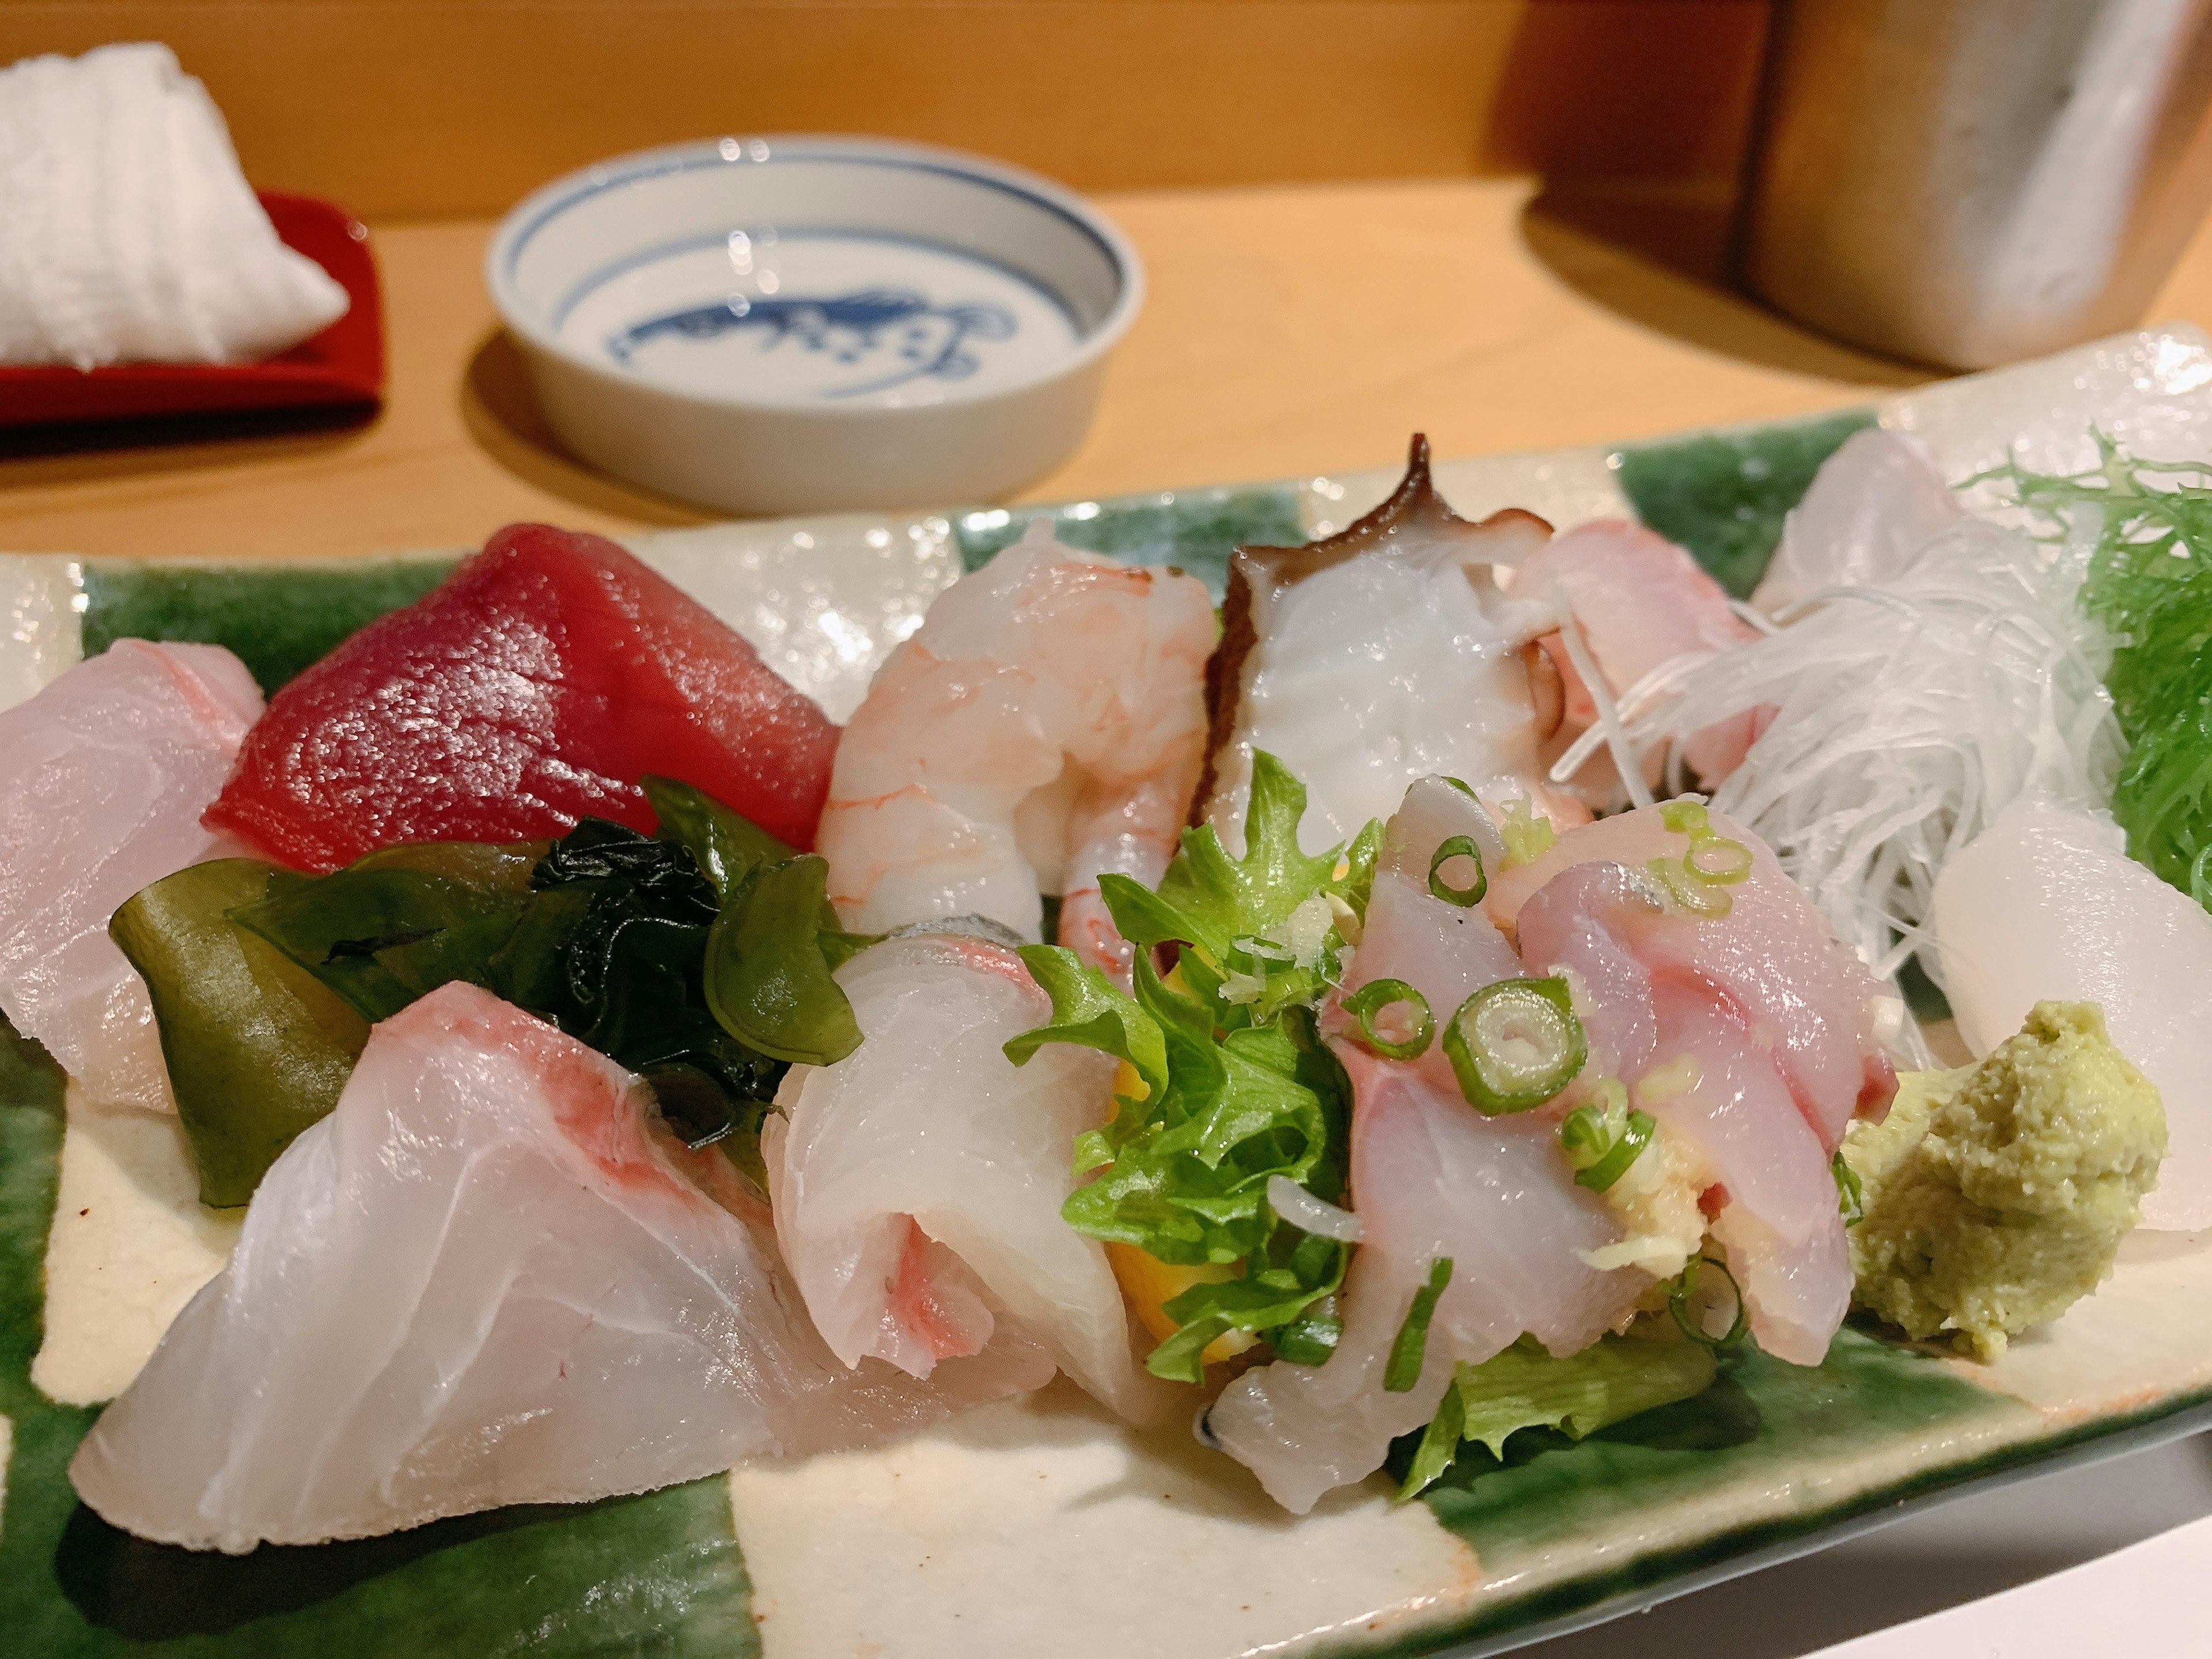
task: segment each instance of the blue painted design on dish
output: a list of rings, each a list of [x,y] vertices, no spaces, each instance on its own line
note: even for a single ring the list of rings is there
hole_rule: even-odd
[[[1066,297],[1028,270],[960,242],[870,226],[832,223],[745,223],[664,241],[625,254],[587,274],[564,295],[548,317],[547,326],[557,335],[578,306],[606,284],[633,271],[682,255],[724,246],[732,232],[743,233],[757,242],[769,240],[769,232],[782,245],[811,240],[849,240],[877,242],[894,247],[919,249],[945,254],[1002,274],[1018,282],[1048,302],[1065,317],[1079,339],[1087,331],[1081,318]]]
[[[1118,251],[1079,215],[1062,203],[1007,180],[940,161],[831,151],[769,151],[764,144],[757,155],[740,146],[732,152],[668,159],[617,175],[592,180],[543,209],[520,231],[506,253],[506,280],[514,281],[522,253],[539,230],[582,201],[644,179],[718,167],[812,162],[884,167],[953,178],[993,189],[1047,211],[1081,234],[1106,257],[1120,283],[1127,284],[1129,274]]]
[[[966,343],[1009,339],[1018,331],[1017,320],[1006,308],[986,302],[935,306],[916,290],[878,287],[834,297],[733,295],[721,303],[687,308],[633,325],[607,340],[609,354],[627,367],[637,347],[658,337],[707,340],[738,329],[760,328],[768,331],[763,351],[794,339],[809,352],[827,352],[838,363],[856,363],[889,349],[908,365],[863,383],[823,389],[824,398],[846,398],[878,392],[924,378],[955,380],[969,377],[981,365]],[[886,348],[882,337],[893,330],[901,337]],[[932,320],[943,325],[940,331],[926,327]]]

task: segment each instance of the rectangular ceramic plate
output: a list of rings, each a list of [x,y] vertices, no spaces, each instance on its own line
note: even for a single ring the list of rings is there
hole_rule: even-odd
[[[1500,1464],[1476,1449],[1420,1501],[1396,1505],[1382,1478],[1338,1493],[1303,1520],[1275,1510],[1243,1471],[1176,1430],[1135,1435],[1062,1383],[885,1449],[823,1456],[586,1507],[510,1510],[360,1543],[220,1559],[140,1543],[78,1506],[64,1470],[100,1404],[125,1386],[175,1310],[222,1263],[237,1221],[202,1208],[173,1121],[70,1100],[52,1065],[0,1030],[0,1626],[12,1650],[49,1655],[1148,1655],[1210,1659],[1258,1651],[1486,1654],[1615,1614],[1879,1523],[1906,1504],[2212,1424],[2212,1238],[2138,1233],[2099,1293],[1986,1368],[1846,1328],[1817,1371],[1745,1354],[1707,1395],[1582,1442],[1524,1432]],[[2087,466],[2094,425],[2154,459],[2212,455],[2212,343],[2172,326],[1829,416],[1607,448],[1489,458],[1441,466],[1441,487],[1467,516],[1519,505],[1562,524],[1632,514],[1688,546],[1735,592],[1748,592],[1817,465],[1847,433],[1872,422],[1918,432],[1954,479],[2017,453],[2039,468]],[[1327,533],[1382,498],[1396,473],[1376,472],[1060,505],[725,526],[641,537],[635,550],[722,616],[840,719],[937,592],[1046,513],[1067,542],[1127,559],[1179,563],[1219,586],[1231,546]],[[425,591],[454,554],[240,566],[0,556],[0,708],[121,635],[216,641],[237,651],[270,690],[368,619]]]

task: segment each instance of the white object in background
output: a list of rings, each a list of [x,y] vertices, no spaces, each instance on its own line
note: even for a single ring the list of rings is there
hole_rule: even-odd
[[[2212,1602],[2202,1595],[2202,1583],[2212,1568],[2212,1516],[2189,1523],[2112,1554],[1997,1595],[1821,1650],[1811,1659],[2080,1659],[2080,1656],[2124,1655],[2154,1659],[2212,1652]]]
[[[2202,1016],[2202,988],[2212,980],[2212,915],[2125,854],[2124,835],[2109,820],[2038,792],[2020,798],[1945,866],[1935,884],[1930,913],[1947,988],[1961,1038],[1978,1058],[2017,1031],[2034,1002],[2047,999],[2094,1000],[2102,1006],[2112,1039],[2158,1088],[2166,1109],[2170,1147],[2155,1188],[2142,1203],[2144,1226],[2191,1232],[2212,1226],[2212,1027]]]
[[[510,210],[488,251],[484,275],[493,301],[520,349],[551,428],[581,459],[647,488],[748,515],[997,499],[1053,469],[1078,446],[1091,423],[1108,356],[1140,306],[1144,279],[1131,245],[1079,197],[1032,173],[953,150],[884,141],[774,135],[679,145],[618,158],[552,181]]]
[[[283,245],[241,172],[222,116],[199,81],[184,74],[167,46],[136,44],[100,47],[77,58],[44,55],[0,70],[0,362],[16,366],[68,362],[85,370],[118,362],[224,362],[255,360],[279,353],[320,331],[348,310],[346,290],[311,259]]]

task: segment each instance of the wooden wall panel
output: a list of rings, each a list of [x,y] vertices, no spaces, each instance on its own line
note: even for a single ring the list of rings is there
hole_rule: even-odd
[[[1018,160],[1090,191],[1526,171],[1651,178],[1726,177],[1736,165],[1765,26],[1762,0],[8,0],[0,6],[0,60],[135,38],[167,40],[224,107],[249,175],[263,185],[331,197],[371,217],[495,213],[556,173],[626,149],[732,131],[872,131],[972,148]]]

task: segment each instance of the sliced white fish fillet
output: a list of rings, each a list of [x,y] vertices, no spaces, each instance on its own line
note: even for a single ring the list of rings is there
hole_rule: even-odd
[[[1771,1053],[1761,1048],[1741,1013],[1693,980],[1665,975],[1654,986],[1653,1009],[1670,1086],[1662,1087],[1646,1073],[1633,1098],[1694,1151],[1703,1176],[1717,1184],[1723,1195],[1711,1231],[1724,1247],[1759,1347],[1778,1358],[1808,1367],[1820,1364],[1849,1307],[1852,1277],[1830,1152],[1796,1110]]]
[[[639,1081],[598,1053],[478,988],[455,982],[377,1026],[334,1113],[296,1139],[262,1182],[228,1266],[184,1309],[132,1386],[104,1413],[70,1466],[77,1492],[106,1519],[147,1539],[229,1551],[372,1535],[507,1503],[582,1501],[708,1475],[754,1454],[799,1452],[885,1437],[980,1400],[1042,1384],[1051,1361],[1036,1349],[947,1364],[925,1385],[872,1361],[857,1374],[839,1364],[811,1328],[777,1261],[763,1207],[717,1152],[686,1152],[660,1125]]]
[[[1466,792],[1440,777],[1415,781],[1388,824],[1358,948],[1343,968],[1342,989],[1346,995],[1375,980],[1398,979],[1420,992],[1439,1028],[1476,989],[1522,973],[1514,949],[1479,903],[1463,907],[1435,896],[1427,882],[1437,849],[1455,836],[1465,836],[1477,846],[1486,877],[1504,866],[1504,845],[1486,811]],[[1457,1087],[1440,1044],[1433,1042],[1417,1062],[1438,1090],[1450,1094]],[[1471,866],[1462,858],[1446,860],[1437,872],[1446,887],[1463,891],[1472,885]],[[1323,1010],[1323,1028],[1334,1036],[1349,1031],[1338,998]]]
[[[1437,1041],[1416,1061],[1389,1061],[1341,1036],[1334,1045],[1353,1085],[1350,1188],[1363,1236],[1341,1295],[1346,1328],[1334,1354],[1319,1368],[1279,1361],[1234,1381],[1208,1415],[1212,1432],[1286,1507],[1303,1514],[1328,1490],[1361,1479],[1380,1466],[1392,1439],[1431,1418],[1456,1361],[1480,1362],[1528,1331],[1561,1354],[1574,1352],[1627,1313],[1651,1276],[1637,1269],[1595,1270],[1580,1255],[1618,1244],[1624,1231],[1602,1199],[1575,1185],[1557,1140],[1558,1114],[1546,1110],[1489,1120],[1468,1105]],[[1415,781],[1389,823],[1361,939],[1344,972],[1346,993],[1374,979],[1401,978],[1423,994],[1440,1026],[1474,989],[1522,972],[1512,949],[1479,904],[1462,908],[1431,894],[1426,879],[1435,852],[1455,836],[1468,836],[1493,872],[1503,864],[1504,844],[1474,797],[1443,778]],[[1419,1383],[1405,1393],[1383,1389],[1383,1371],[1397,1331],[1437,1257],[1452,1258],[1452,1278],[1437,1306]],[[1446,885],[1465,890],[1471,869],[1462,858],[1439,869]],[[1342,1035],[1350,1024],[1334,999],[1323,1012],[1324,1029]]]
[[[1848,1307],[1851,1277],[1830,1160],[1852,1115],[1887,1110],[1895,1073],[1874,1030],[1880,988],[1754,836],[1717,814],[1711,827],[1749,848],[1753,864],[1746,879],[1726,889],[1732,902],[1726,916],[1693,915],[1671,902],[1643,865],[1651,856],[1680,856],[1686,838],[1665,828],[1656,808],[1569,831],[1542,861],[1510,872],[1491,889],[1493,910],[1510,915],[1528,972],[1566,971],[1577,987],[1594,1073],[1615,1075],[1690,1155],[1690,1170],[1743,1295],[1755,1339],[1778,1358],[1817,1365]]]
[[[944,933],[902,936],[867,949],[837,971],[866,1038],[846,1060],[789,1074],[763,1138],[779,1241],[818,1329],[845,1364],[882,1359],[918,1377],[932,1377],[944,1361],[989,1351],[1010,1339],[1024,1349],[1040,1343],[1092,1395],[1133,1420],[1150,1420],[1171,1404],[1171,1390],[1138,1365],[1125,1303],[1101,1244],[1073,1231],[1062,1218],[1073,1139],[1111,1115],[1115,1064],[1109,1056],[1068,1044],[1047,1044],[1019,1068],[1002,1053],[1006,1041],[1050,1019],[1050,1003],[1012,952],[977,939]]]
[[[2145,1226],[2192,1232],[2212,1227],[2212,1024],[2203,1014],[2204,987],[2212,984],[2212,915],[2124,854],[2124,836],[2107,819],[2038,793],[2015,801],[1947,865],[1935,884],[1932,915],[1946,984],[1960,1036],[1978,1058],[2018,1031],[2035,1001],[2051,999],[2097,1002],[2113,1042],[2158,1088],[2166,1112],[2169,1150],[2154,1188],[2142,1204]]]
[[[1628,700],[1663,683],[1671,686],[1698,664],[1724,650],[1757,640],[1759,633],[1733,611],[1725,591],[1685,549],[1644,526],[1620,520],[1594,520],[1556,537],[1513,572],[1511,591],[1517,596],[1539,597],[1556,587],[1565,597],[1610,690],[1631,718],[1639,705]],[[1740,763],[1765,720],[1764,711],[1747,710],[1687,738],[1683,756],[1703,779],[1723,778]],[[1565,729],[1579,733],[1598,717],[1595,701],[1557,633],[1542,641],[1563,684]]]
[[[1333,1357],[1318,1367],[1279,1362],[1246,1373],[1227,1387],[1206,1418],[1212,1434],[1285,1508],[1303,1515],[1328,1490],[1360,1480],[1381,1466],[1392,1439],[1429,1421],[1458,1362],[1480,1363],[1528,1332],[1560,1356],[1577,1352],[1629,1315],[1651,1276],[1635,1268],[1592,1269],[1579,1254],[1617,1243],[1623,1231],[1601,1199],[1574,1185],[1557,1142],[1557,1121],[1540,1112],[1487,1120],[1417,1066],[1384,1060],[1349,1042],[1335,1045],[1352,1079],[1352,1192],[1364,1233],[1342,1290],[1343,1335]],[[1435,1308],[1418,1382],[1406,1393],[1382,1388],[1389,1353],[1413,1300],[1439,1256],[1453,1260],[1452,1278]]]
[[[1771,615],[1827,587],[1863,586],[1886,581],[1901,573],[1927,541],[1966,516],[1920,438],[1906,433],[1872,428],[1850,435],[1823,462],[1797,506],[1787,515],[1782,540],[1752,600],[1756,608]]]
[[[238,658],[219,647],[125,640],[64,672],[34,696],[0,714],[0,1005],[20,1032],[36,1038],[96,1101],[174,1109],[146,988],[106,932],[112,913],[142,888],[187,866],[233,850],[227,840],[200,827],[200,816],[222,787],[246,732],[263,709],[259,690]]]
[[[1845,946],[1758,836],[1717,811],[1711,828],[1748,848],[1753,860],[1747,878],[1726,889],[1731,907],[1723,918],[1647,907],[1615,906],[1606,925],[1620,932],[1631,952],[1655,975],[1671,970],[1698,978],[1741,1012],[1774,1059],[1799,1110],[1823,1144],[1833,1151],[1854,1115],[1885,1110],[1895,1085],[1894,1067],[1875,1032],[1883,988]],[[1569,830],[1539,860],[1504,872],[1490,884],[1485,906],[1500,927],[1516,931],[1522,959],[1530,973],[1546,973],[1560,955],[1574,922],[1570,915],[1522,929],[1522,907],[1559,873],[1582,863],[1602,862],[1639,872],[1650,857],[1680,857],[1687,837],[1666,829],[1658,808],[1626,812]]]

